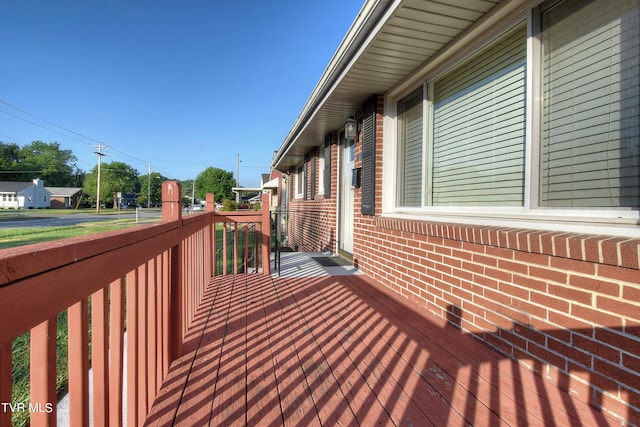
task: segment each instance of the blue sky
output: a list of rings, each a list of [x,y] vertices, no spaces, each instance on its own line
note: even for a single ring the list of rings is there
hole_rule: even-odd
[[[95,145],[98,141],[109,146],[104,161],[123,161],[145,174],[149,163],[153,170],[171,178],[192,179],[209,165],[236,172],[236,153],[240,153],[240,185],[258,186],[260,173],[267,173],[273,152],[279,147],[362,5],[364,0],[184,0],[1,0],[0,7],[0,141],[25,144],[35,140],[60,143],[62,149],[71,149],[78,158],[78,166],[86,172],[96,165]]]

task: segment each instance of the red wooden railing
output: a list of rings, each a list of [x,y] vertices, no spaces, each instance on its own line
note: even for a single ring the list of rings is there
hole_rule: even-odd
[[[11,426],[12,411],[30,411],[31,426],[56,425],[56,325],[58,313],[68,310],[69,403],[70,426],[88,426],[89,408],[93,409],[94,425],[121,425],[125,409],[127,425],[142,425],[172,361],[182,354],[182,348],[197,307],[212,276],[216,274],[216,222],[239,231],[241,223],[254,223],[265,230],[253,251],[261,254],[263,274],[270,274],[269,251],[269,198],[264,194],[261,212],[237,212],[218,214],[211,208],[205,213],[181,218],[181,187],[175,182],[164,182],[163,187],[163,219],[161,223],[118,232],[33,245],[0,251],[0,427]],[[12,401],[12,341],[25,332],[30,332],[30,401],[24,406]],[[88,381],[90,368],[93,376],[91,394]],[[208,206],[213,207],[213,197],[208,195]]]

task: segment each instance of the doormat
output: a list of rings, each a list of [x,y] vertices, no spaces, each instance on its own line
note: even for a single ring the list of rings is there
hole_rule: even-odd
[[[351,266],[352,262],[349,260],[339,256],[332,256],[330,257],[326,256],[321,257],[311,257],[314,261],[318,262],[322,266],[326,267],[345,266]]]

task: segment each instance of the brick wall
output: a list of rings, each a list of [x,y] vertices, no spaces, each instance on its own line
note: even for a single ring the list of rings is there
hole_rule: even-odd
[[[337,135],[333,135],[331,153],[331,195],[328,199],[321,194],[316,194],[312,199],[311,190],[312,168],[308,164],[306,181],[307,191],[307,200],[294,197],[290,199],[288,207],[288,245],[293,248],[297,247],[299,251],[312,252],[323,251],[336,252],[336,213],[337,209],[335,189],[338,181],[338,165],[337,156],[338,150],[337,141]],[[319,187],[321,177],[319,159],[316,155],[308,161],[316,162],[316,192]],[[290,189],[289,194],[294,194],[296,186],[294,173],[289,180]]]

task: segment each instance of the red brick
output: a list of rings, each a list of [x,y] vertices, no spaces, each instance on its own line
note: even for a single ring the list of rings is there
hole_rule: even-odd
[[[626,302],[602,296],[597,296],[597,307],[623,316],[638,320],[640,320],[640,307],[636,304]]]
[[[547,280],[548,281],[564,284],[566,284],[568,276],[567,273],[548,269],[536,267],[529,267],[529,272],[530,276],[531,276]]]
[[[514,322],[516,323],[529,324],[530,322],[530,317],[528,313],[515,309],[510,305],[500,305],[498,312],[506,316]],[[512,325],[507,329],[512,329],[513,325]]]
[[[519,335],[523,337],[525,340],[537,343],[539,345],[543,346],[545,342],[546,338],[544,334],[537,330],[527,326],[520,324],[514,324],[514,332]]]
[[[640,358],[639,356],[624,354],[622,356],[622,362],[623,366],[638,373],[640,373]]]
[[[544,363],[548,363],[561,369],[566,369],[566,365],[567,361],[563,357],[553,353],[544,348],[533,343],[528,344],[528,352],[541,359]]]
[[[594,367],[596,371],[602,373],[617,383],[628,385],[626,386],[637,388],[638,384],[640,384],[640,375],[631,371],[623,369],[620,367],[599,359],[594,359]]]
[[[586,369],[590,369],[592,365],[592,357],[590,354],[580,350],[574,347],[553,339],[549,339],[547,345],[548,348],[553,351],[562,354],[563,357],[566,357],[577,364],[580,365]]]
[[[535,264],[543,266],[549,266],[550,257],[546,255],[530,253],[528,252],[514,252],[514,260],[520,262],[531,264]]]
[[[478,275],[474,277],[476,283],[481,286],[485,288],[493,289],[497,289],[498,285],[498,281],[495,280],[484,276]]]
[[[511,282],[512,280],[512,275],[511,273],[496,269],[487,267],[486,269],[485,267],[485,275],[496,279],[500,281],[507,282]]]
[[[557,257],[553,257],[550,261],[551,267],[563,270],[573,271],[587,275],[591,275],[595,274],[596,264],[587,262]]]
[[[632,338],[631,336],[623,334],[619,332],[601,328],[595,328],[595,339],[625,352],[635,354],[640,354],[640,340]]]
[[[608,376],[598,372],[597,370],[586,370],[582,367],[574,364],[570,362],[568,367],[571,374],[581,379],[591,385],[616,394],[618,387],[618,383]],[[587,396],[585,396],[585,402],[595,403],[597,402],[589,402]]]
[[[621,319],[617,316],[605,313],[599,310],[596,310],[576,304],[572,304],[571,310],[571,314],[576,317],[596,324],[602,326],[613,328],[621,326]]]
[[[548,232],[539,232],[530,232],[528,236],[529,244],[529,250],[534,253],[544,254],[541,240],[541,236]],[[552,252],[550,251],[545,253],[551,256]]]
[[[509,271],[522,274],[528,274],[528,266],[525,264],[509,261],[501,259],[498,259],[498,268]]]
[[[473,297],[473,294],[467,291],[460,287],[453,287],[452,290],[452,294],[464,300],[471,301]]]
[[[593,296],[591,292],[582,291],[577,289],[561,285],[549,284],[548,289],[549,294],[554,295],[560,298],[567,300],[571,302],[578,302],[587,305],[591,305]]]
[[[508,248],[516,250],[519,249],[518,240],[518,236],[516,230],[509,230],[504,232],[505,236],[503,237],[506,239],[507,243],[506,245]]]
[[[640,340],[640,322],[636,322],[630,319],[627,319],[625,323],[624,332],[630,336],[633,336]],[[639,349],[639,355],[640,353],[640,347]]]
[[[523,300],[529,300],[529,290],[519,287],[513,285],[508,283],[500,282],[498,285],[498,289],[506,294],[510,295]]]
[[[620,247],[621,257],[621,265],[626,268],[636,269],[640,269],[640,257],[639,253],[640,245],[640,239],[636,239],[621,243]]]
[[[526,339],[519,335],[517,335],[513,332],[509,330],[504,329],[499,331],[500,337],[514,346],[522,349],[526,349],[527,341]]]
[[[583,240],[585,236],[579,235],[575,235],[568,238],[569,254],[570,258],[577,260],[583,260],[585,259],[584,255]]]
[[[620,243],[630,239],[618,237],[611,237],[613,238],[605,239],[601,240],[600,244],[601,248],[601,256],[603,264],[619,265],[618,251],[618,247]]]
[[[601,262],[601,256],[600,245],[603,239],[603,236],[592,236],[586,238],[583,240],[585,260],[592,262]]]
[[[553,329],[548,329],[544,331],[546,335],[550,336],[557,340],[567,343],[571,343],[571,337],[578,334],[573,334],[571,330],[566,329],[562,328],[551,328]]]
[[[461,268],[454,268],[452,272],[453,275],[458,278],[469,281],[473,279],[473,275],[471,272],[464,270]]]
[[[462,250],[467,251],[484,254],[485,252],[485,248],[487,248],[483,245],[474,243],[464,242],[462,245]]]
[[[482,274],[484,273],[484,267],[480,265],[474,263],[468,262],[463,262],[462,267],[464,270],[469,271],[473,273]]]
[[[537,316],[538,318],[547,319],[547,308],[539,305],[536,305],[526,301],[518,299],[512,299],[512,307],[515,309],[525,313],[530,316]]]
[[[569,302],[563,299],[557,298],[550,295],[546,293],[541,293],[532,291],[530,294],[530,300],[534,303],[538,304],[546,308],[565,313],[569,313],[570,306]]]
[[[472,258],[473,262],[488,266],[495,267],[497,266],[497,259],[487,256],[482,255],[474,254]]]
[[[484,340],[497,351],[503,354],[510,356],[513,354],[514,346],[510,343],[503,340],[497,336],[489,333],[485,333]]]
[[[553,237],[557,235],[557,232],[548,232],[540,235],[540,238],[542,253],[555,255],[555,251],[554,246]]]
[[[514,273],[513,278],[514,284],[533,290],[541,292],[546,292],[547,287],[547,283],[543,281],[537,280],[527,276],[521,276]]]
[[[526,252],[530,252],[529,241],[528,236],[529,232],[527,231],[517,232],[517,240],[518,250]]]
[[[486,316],[486,320],[490,322],[496,327],[502,329],[506,329],[508,330],[512,328],[512,320],[507,317],[501,314],[493,312],[487,312]]]
[[[474,297],[474,302],[485,309],[485,313],[489,310],[497,311],[499,308],[499,304],[492,300],[484,297],[479,296],[475,296],[477,297]]]
[[[600,276],[616,280],[624,281],[636,284],[640,284],[640,270],[615,266],[605,265],[598,265],[598,269],[597,274]]]
[[[507,249],[496,247],[487,247],[486,250],[486,255],[493,256],[493,257],[511,260],[514,258],[514,251]]]
[[[501,292],[496,291],[489,289],[485,289],[484,292],[484,296],[492,301],[494,301],[500,304],[510,305],[511,303],[511,297]]]
[[[613,363],[619,363],[621,359],[621,353],[619,350],[607,345],[602,344],[602,343],[591,338],[585,337],[581,335],[574,334],[572,339],[575,346],[585,351],[590,352],[599,357],[608,360]]]
[[[570,252],[568,242],[568,238],[573,235],[566,233],[561,234],[557,234],[552,237],[554,248],[554,255],[558,257],[566,258],[570,258]]]
[[[574,331],[578,331],[584,335],[590,335],[589,331],[592,330],[591,324],[574,316],[569,316],[562,314],[550,311],[548,315],[550,322],[555,324],[563,328],[570,329]]]
[[[569,284],[574,287],[612,296],[617,297],[620,295],[620,286],[619,284],[602,280],[594,279],[588,277],[573,275],[569,275]]]
[[[622,289],[622,298],[628,301],[640,303],[640,287],[632,286],[623,286]],[[638,307],[638,310],[640,310],[640,307]]]

